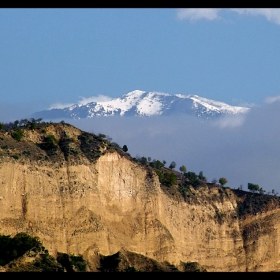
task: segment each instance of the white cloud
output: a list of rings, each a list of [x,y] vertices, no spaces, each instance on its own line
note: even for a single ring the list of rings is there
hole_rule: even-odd
[[[97,95],[99,96],[94,96],[86,98],[87,97],[81,97],[80,95],[80,97],[82,100],[78,102],[79,105],[83,105],[93,102],[103,102],[112,100],[112,98],[104,95]]]
[[[181,20],[190,20],[192,21],[204,19],[209,20],[214,20],[222,18],[219,14],[223,11],[221,10],[226,10],[237,13],[241,15],[254,16],[263,16],[269,21],[280,25],[280,8],[234,8],[230,9],[212,8],[182,8],[177,11],[177,17]]]
[[[280,25],[280,8],[240,8],[236,9],[230,9],[233,11],[243,15],[262,16],[264,16],[267,20],[275,23]]]
[[[218,11],[221,9],[211,8],[181,8],[183,9],[179,9],[177,13],[177,17],[181,20],[187,19],[192,20],[199,20],[201,19],[214,20],[219,18],[218,13]]]
[[[243,125],[243,124],[245,120],[246,115],[244,114],[239,114],[241,115],[231,116],[227,116],[222,118],[218,120],[213,122],[212,124],[220,128],[234,128]]]
[[[270,104],[276,102],[276,101],[280,101],[280,94],[279,96],[275,96],[266,98],[265,102]]]
[[[76,103],[55,103],[50,106],[49,109],[61,109],[72,106],[75,104],[81,105],[85,105],[92,102],[101,102],[108,101],[112,100],[112,98],[104,95],[97,95],[99,96],[85,97],[80,96],[81,100]]]
[[[234,106],[238,106],[250,108],[257,107],[258,105],[254,103],[249,103],[245,101],[240,99],[235,98],[232,100],[234,104],[237,104]]]
[[[61,109],[72,106],[73,105],[75,104],[73,103],[55,103],[51,105],[48,109],[48,110],[53,109]]]

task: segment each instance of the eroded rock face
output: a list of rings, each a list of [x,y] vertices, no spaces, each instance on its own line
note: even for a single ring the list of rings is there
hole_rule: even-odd
[[[193,196],[186,202],[182,197],[169,195],[163,192],[156,173],[123,156],[116,152],[106,152],[93,162],[79,158],[79,162],[36,163],[31,161],[21,162],[12,158],[2,157],[0,164],[0,234],[13,235],[19,232],[26,232],[33,236],[38,236],[50,253],[54,255],[58,252],[77,255],[81,254],[87,260],[92,271],[97,269],[96,258],[98,254],[111,255],[123,249],[143,255],[161,262],[167,261],[177,266],[182,262],[197,262],[209,271],[279,271],[279,257],[280,241],[279,237],[280,219],[280,210],[277,208],[241,219],[238,213],[238,198],[232,190],[214,186],[205,185],[193,190]]]

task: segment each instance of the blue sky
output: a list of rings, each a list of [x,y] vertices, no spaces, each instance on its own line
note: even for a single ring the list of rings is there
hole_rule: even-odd
[[[264,103],[266,99],[280,95],[280,9],[209,9],[145,8],[1,8],[0,12],[0,84],[1,108],[0,119],[19,118],[27,112],[33,112],[49,108],[56,104],[64,105],[117,97],[136,89],[150,91],[159,91],[174,94],[194,94],[235,105],[258,106]]]

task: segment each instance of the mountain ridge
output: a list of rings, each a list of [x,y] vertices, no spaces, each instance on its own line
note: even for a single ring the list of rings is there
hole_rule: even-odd
[[[213,118],[226,115],[234,115],[248,112],[249,107],[233,106],[223,102],[205,98],[197,95],[170,94],[156,91],[149,91],[135,90],[116,98],[106,101],[90,102],[86,104],[76,104],[62,108],[54,108],[33,113],[30,117],[36,118],[53,119],[65,118],[70,119],[86,119],[101,116],[140,116],[144,117],[181,114],[188,115],[193,115],[205,119]]]

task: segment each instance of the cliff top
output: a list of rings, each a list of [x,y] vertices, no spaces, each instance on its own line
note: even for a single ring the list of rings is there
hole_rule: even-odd
[[[12,158],[19,161],[24,162],[23,160],[51,162],[64,162],[64,161],[80,163],[94,162],[98,158],[107,151],[116,151],[125,157],[125,152],[115,143],[111,143],[104,134],[94,135],[96,134],[83,131],[71,125],[64,122],[56,123],[35,122],[33,123],[29,121],[23,124],[15,123],[7,125],[0,130],[0,157]]]

